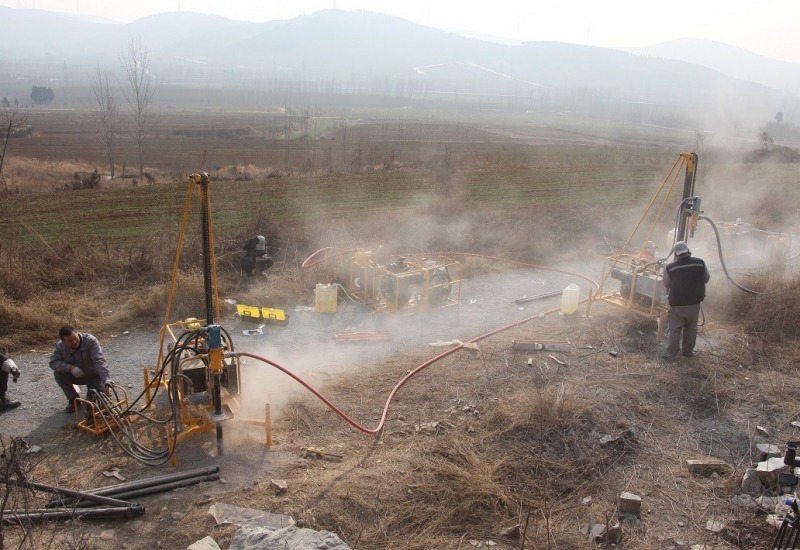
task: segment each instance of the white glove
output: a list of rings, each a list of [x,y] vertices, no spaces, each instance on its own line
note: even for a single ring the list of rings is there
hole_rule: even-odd
[[[70,372],[75,378],[79,378],[83,377],[84,373],[83,374],[83,370],[76,366],[72,366],[74,367],[71,367]]]

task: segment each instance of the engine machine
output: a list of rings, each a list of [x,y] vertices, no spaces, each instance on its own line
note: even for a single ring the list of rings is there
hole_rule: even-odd
[[[462,276],[460,263],[444,256],[401,256],[388,263],[381,263],[380,253],[359,249],[353,255],[347,269],[345,291],[355,300],[363,304],[370,304],[374,312],[387,311],[403,314],[411,314],[429,309],[453,306],[459,304]]]

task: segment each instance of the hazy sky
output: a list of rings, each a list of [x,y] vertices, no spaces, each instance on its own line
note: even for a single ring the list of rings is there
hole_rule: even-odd
[[[464,30],[487,35],[532,41],[550,40],[607,47],[625,47],[646,46],[681,37],[702,38],[738,46],[775,59],[800,62],[800,33],[797,28],[800,17],[800,0],[768,0],[761,2],[750,0],[674,0],[667,2],[647,0],[391,0],[66,0],[0,0],[0,5],[17,8],[33,8],[97,16],[121,22],[127,22],[154,13],[176,11],[211,13],[238,20],[265,21],[286,19],[324,9],[361,10],[384,13],[433,27]]]

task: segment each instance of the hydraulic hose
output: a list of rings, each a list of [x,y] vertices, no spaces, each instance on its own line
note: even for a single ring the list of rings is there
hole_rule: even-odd
[[[267,358],[247,352],[235,352],[236,356],[252,358],[263,362],[279,370],[299,383],[319,399],[334,412],[357,430],[369,435],[378,435],[382,430],[387,418],[390,405],[397,391],[409,380],[418,373],[439,360],[450,355],[463,348],[465,344],[463,342],[427,360],[405,374],[394,386],[391,390],[384,405],[378,425],[374,428],[368,428],[355,421],[309,384],[283,366]],[[488,337],[516,326],[558,311],[561,308],[555,308],[492,330],[473,338],[465,343],[475,343]],[[584,303],[585,299],[578,303]]]
[[[267,358],[255,354],[244,352],[237,352],[232,355],[243,357],[249,357],[263,362],[279,370],[299,383],[324,403],[330,409],[357,430],[370,435],[376,435],[380,433],[385,425],[390,405],[395,395],[404,384],[418,373],[441,359],[450,355],[463,348],[466,344],[463,342],[430,358],[405,374],[391,389],[384,405],[380,419],[376,427],[370,428],[364,426],[355,421],[309,384],[286,368]],[[581,274],[575,272],[491,256],[472,253],[454,252],[438,252],[434,253],[416,253],[415,255],[433,256],[437,255],[481,258],[528,268],[540,269],[567,274],[588,281],[596,288],[600,286],[592,279]],[[314,252],[300,266],[306,268],[316,265],[351,252],[353,249],[347,250],[327,247]],[[465,343],[474,343],[514,327],[556,312],[561,308],[554,308],[491,330],[471,339]],[[321,259],[311,260],[317,256],[331,250],[338,251]],[[588,298],[578,302],[584,303]]]
[[[758,295],[760,292],[744,287],[734,280],[729,273],[725,264],[721,244],[721,239],[717,228],[713,220],[705,216],[699,216],[699,218],[708,222],[711,226],[715,234],[719,257],[722,268],[728,280],[736,287],[743,291],[753,295]]]

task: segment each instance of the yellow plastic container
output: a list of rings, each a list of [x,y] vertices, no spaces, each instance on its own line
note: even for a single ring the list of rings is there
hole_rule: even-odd
[[[335,313],[337,310],[337,305],[338,289],[336,284],[325,284],[317,283],[315,290],[315,311],[323,313]]]
[[[569,284],[562,292],[561,314],[572,314],[577,311],[579,299],[579,287],[574,284]]]
[[[257,320],[261,317],[260,308],[253,306],[248,306],[241,304],[237,304],[237,312],[243,319],[246,318]]]

